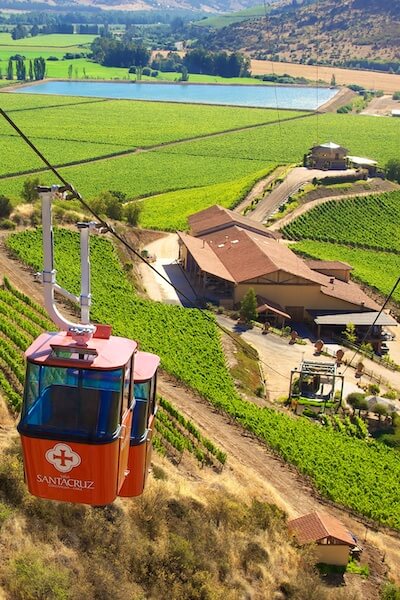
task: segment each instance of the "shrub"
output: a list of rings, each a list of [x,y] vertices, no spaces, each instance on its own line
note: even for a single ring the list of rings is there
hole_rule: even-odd
[[[54,56],[50,56],[45,60],[50,61],[58,61],[59,59],[58,57]]]
[[[129,202],[124,208],[123,214],[128,223],[133,226],[137,226],[138,224],[140,215],[142,208],[141,204],[138,202]]]
[[[21,196],[26,203],[31,203],[39,199],[39,195],[36,189],[40,184],[40,179],[36,177],[34,178],[26,179],[23,184],[23,187],[21,192]]]
[[[65,568],[55,566],[51,563],[45,563],[38,549],[30,551],[22,552],[13,559],[10,563],[7,584],[14,600],[67,600],[70,596],[69,592],[70,584],[68,572]]]
[[[372,395],[379,395],[380,391],[380,388],[378,384],[376,384],[372,383],[368,385],[368,393]]]
[[[146,76],[151,76],[151,69],[148,67],[144,67],[142,70],[142,74]]]
[[[152,72],[151,70],[151,77],[155,77],[154,78],[158,77],[159,73],[157,70],[153,70]]]
[[[389,389],[388,391],[382,394],[382,397],[393,400],[397,399],[397,394],[396,390],[392,389]]]
[[[136,66],[132,66],[130,67],[128,72],[131,74],[136,74],[137,70],[136,72]]]
[[[392,99],[396,101],[400,101],[400,91],[397,91],[393,93]]]
[[[0,221],[0,228],[6,230],[14,230],[16,227],[16,225],[12,220],[8,219],[3,219],[1,220]]]
[[[4,218],[9,217],[12,211],[12,205],[10,199],[3,195],[0,195],[0,218]]]
[[[258,315],[256,310],[257,308],[257,303],[256,296],[255,292],[253,288],[249,288],[249,289],[241,302],[240,311],[241,316],[248,322],[256,319]]]

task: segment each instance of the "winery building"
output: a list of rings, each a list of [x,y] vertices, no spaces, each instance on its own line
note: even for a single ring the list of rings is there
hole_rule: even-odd
[[[273,314],[282,313],[295,321],[313,320],[320,313],[375,311],[380,308],[356,284],[350,281],[350,265],[337,261],[306,261],[296,255],[285,242],[264,227],[227,209],[215,205],[189,217],[190,233],[178,232],[180,247],[180,262],[197,293],[206,300],[231,308],[237,307],[249,289],[253,288],[261,305],[267,305]]]

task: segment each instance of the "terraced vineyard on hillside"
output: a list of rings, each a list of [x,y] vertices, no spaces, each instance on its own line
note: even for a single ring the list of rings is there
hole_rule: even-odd
[[[290,240],[301,240],[291,248],[305,256],[325,260],[339,260],[349,263],[353,268],[352,277],[372,287],[386,295],[390,292],[399,275],[400,267],[400,191],[336,201],[332,200],[321,204],[304,213],[282,228],[282,233]],[[400,289],[394,292],[394,300],[400,303]]]
[[[95,320],[112,324],[116,333],[138,339],[142,348],[159,353],[164,368],[198,391],[218,409],[227,413],[275,450],[283,459],[297,467],[300,472],[308,476],[319,491],[328,498],[376,521],[400,530],[400,465],[396,451],[374,442],[337,434],[308,421],[258,406],[242,399],[238,394],[225,364],[218,333],[213,322],[196,311],[142,300],[137,298],[120,265],[111,244],[95,236],[92,241],[93,293],[93,316]],[[71,231],[56,231],[56,264],[59,270],[61,284],[77,292],[79,239]],[[27,231],[10,236],[9,245],[20,258],[36,269],[41,265],[40,231]]]
[[[400,252],[400,191],[390,193],[373,195],[366,197],[352,198],[338,202],[333,200],[321,204],[313,208],[282,228],[282,232],[288,239],[295,240],[309,239],[313,240],[374,249],[395,252]]]
[[[25,364],[23,353],[36,337],[44,330],[54,330],[54,324],[48,319],[44,309],[11,285],[6,277],[0,289],[0,389],[11,410],[16,413],[20,410],[25,376]],[[222,467],[226,461],[226,454],[221,451],[207,438],[203,436],[190,420],[185,419],[166,399],[160,399],[154,444],[155,448],[164,455],[173,456],[177,459],[185,452],[191,453],[200,464],[209,466]]]

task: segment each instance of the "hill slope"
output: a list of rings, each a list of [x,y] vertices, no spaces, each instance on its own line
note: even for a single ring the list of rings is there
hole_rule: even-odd
[[[210,34],[209,45],[215,48],[226,48],[232,50],[244,49],[257,58],[278,58],[285,61],[312,64],[318,59],[318,63],[341,65],[366,66],[359,61],[400,61],[400,1],[374,0],[321,0],[307,5],[301,5],[289,10],[285,6],[272,10],[268,18],[241,22],[226,27],[216,33]]]

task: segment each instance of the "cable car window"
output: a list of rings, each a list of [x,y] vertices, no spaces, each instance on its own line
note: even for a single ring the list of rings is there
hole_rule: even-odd
[[[131,438],[139,441],[145,434],[147,428],[149,396],[151,389],[151,382],[149,381],[134,384],[135,406],[133,416]]]
[[[114,438],[118,433],[119,427],[123,371],[119,369],[111,371],[102,371],[83,369],[43,366],[28,363],[23,411],[19,428],[21,432],[44,436],[96,441],[106,441]]]
[[[156,390],[157,372],[156,372],[153,377],[151,381],[150,401],[149,414],[149,415],[157,413],[156,412]]]
[[[131,384],[131,360],[125,368],[124,386],[123,397],[122,409],[122,413],[123,415],[131,404],[130,394]]]

